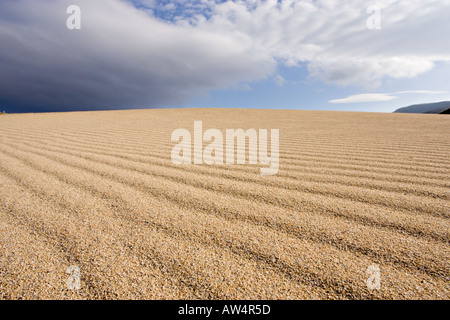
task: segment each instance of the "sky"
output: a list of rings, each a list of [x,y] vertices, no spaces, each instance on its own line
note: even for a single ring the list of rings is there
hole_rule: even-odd
[[[126,0],[0,0],[0,109],[10,113],[157,108],[207,107],[327,110],[389,112],[408,105],[450,100],[450,0],[250,0],[246,1],[200,0],[188,1]]]

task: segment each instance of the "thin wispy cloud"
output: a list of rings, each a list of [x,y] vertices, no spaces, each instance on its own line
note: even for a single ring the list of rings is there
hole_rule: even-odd
[[[364,94],[352,95],[346,98],[330,100],[329,102],[334,104],[355,103],[378,102],[384,101],[388,101],[392,100],[397,99],[399,95],[406,94],[445,94],[448,92],[444,91],[417,90],[416,91],[410,90],[412,91],[401,91],[393,93],[376,93]]]
[[[393,100],[397,98],[396,96],[392,96],[388,94],[357,94],[359,95],[354,95],[341,99],[330,100],[329,102],[332,103],[340,104],[347,103],[358,103],[373,102],[388,101]]]
[[[284,86],[287,82],[288,81],[281,76],[279,75],[277,76],[276,76],[274,80],[276,84],[280,87]]]

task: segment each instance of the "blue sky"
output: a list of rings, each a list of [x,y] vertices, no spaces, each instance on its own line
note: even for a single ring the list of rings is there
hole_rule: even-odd
[[[374,90],[369,90],[356,86],[347,87],[325,83],[319,80],[311,79],[305,67],[288,67],[280,66],[277,70],[277,75],[264,80],[251,83],[247,86],[243,85],[221,90],[212,90],[207,94],[201,95],[184,104],[183,107],[227,107],[246,108],[277,109],[329,110],[346,111],[387,112],[392,112],[399,108],[415,104],[443,101],[450,101],[450,88],[449,83],[450,65],[438,64],[436,69],[421,76],[410,79],[394,80],[389,80]],[[373,93],[396,93],[406,91],[416,91],[411,93],[393,94],[395,99],[388,101],[379,101],[355,103],[331,103],[330,101],[360,94]],[[281,86],[277,81],[277,76],[281,76],[285,81]],[[424,94],[420,91],[430,91]]]
[[[169,1],[147,0],[4,0],[0,4],[0,41],[3,45],[0,54],[0,108],[9,112],[34,112],[168,107],[213,107],[330,110],[388,112],[413,104],[450,100],[450,43],[448,36],[450,32],[450,0],[348,0],[344,2],[336,0],[221,0]],[[71,4],[80,7],[80,29],[68,30],[66,23],[72,16],[66,10]]]

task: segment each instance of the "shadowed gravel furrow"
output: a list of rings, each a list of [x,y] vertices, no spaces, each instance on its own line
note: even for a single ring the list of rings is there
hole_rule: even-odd
[[[436,116],[255,110],[222,110],[193,109],[52,114],[9,115],[0,119],[0,193],[4,201],[0,202],[0,283],[0,296],[75,298],[96,297],[125,298],[153,297],[234,298],[384,298],[449,299],[449,255],[448,191],[450,183],[448,130],[450,126],[448,118]],[[192,130],[193,120],[202,120],[205,128],[279,128],[281,133],[281,168],[277,177],[261,177],[258,173],[259,166],[173,166],[170,161],[170,133],[177,128]],[[68,260],[77,258],[84,272],[83,291],[78,294],[50,287],[52,282],[60,282],[68,275],[50,270],[41,281],[32,271],[64,268]],[[381,266],[382,286],[380,290],[368,290],[366,268],[374,262]],[[21,275],[16,272],[20,264],[26,266]],[[1,260],[6,255],[11,263]],[[46,294],[40,283],[49,289]]]
[[[396,170],[396,174],[402,174],[406,176],[415,176],[422,177],[423,173],[436,174],[444,174],[448,175],[450,168],[443,168],[440,166],[435,166],[427,160],[419,167],[416,163],[406,164],[403,162],[397,163],[396,161],[388,160],[378,157],[372,159],[365,157],[359,157],[349,156],[348,153],[343,156],[339,156],[339,152],[334,150],[329,151],[330,155],[324,155],[323,152],[316,153],[295,151],[294,156],[288,156],[286,150],[282,149],[283,170],[295,171],[299,166],[298,162],[303,160],[303,157],[315,162],[320,161],[337,164],[338,168],[341,164],[350,165],[357,165],[356,170],[371,171],[374,169],[379,169],[383,170],[391,168]],[[104,147],[106,145],[114,145],[120,149],[135,153],[136,149],[126,144],[122,144],[112,139],[110,143],[106,141],[99,143],[97,139],[83,138],[84,143],[88,143],[92,146]],[[163,145],[167,148],[167,152],[159,152],[161,158],[166,159],[170,156],[171,147],[175,144],[168,142]],[[55,138],[67,142],[73,142],[80,143],[79,139],[70,139],[60,137]],[[444,176],[436,176],[435,179],[442,179]],[[145,149],[139,148],[145,155]],[[435,170],[429,170],[430,167],[435,167]],[[385,163],[380,167],[379,163]],[[171,136],[169,131],[167,137]],[[46,140],[53,141],[47,137]],[[281,140],[281,149],[283,145]],[[305,159],[304,161],[308,163]]]
[[[303,172],[308,169],[306,174],[300,175],[292,175],[280,174],[270,181],[271,185],[291,189],[292,181],[285,181],[286,178],[295,181],[332,182],[336,184],[344,184],[350,186],[359,186],[365,188],[377,190],[395,191],[405,193],[409,193],[436,198],[448,199],[449,190],[447,186],[443,187],[427,181],[423,178],[421,180],[415,179],[415,181],[407,180],[403,182],[397,179],[393,180],[395,176],[387,176],[389,181],[385,181],[378,178],[373,179],[378,175],[366,176],[359,174],[359,176],[344,174],[340,174],[340,172],[335,170],[331,171],[326,171],[327,176],[324,176],[325,172],[311,173],[310,168],[304,168]],[[78,150],[82,150],[101,155],[107,155],[115,158],[119,158],[136,162],[144,163],[148,165],[156,165],[169,168],[181,168],[172,164],[170,160],[158,158],[155,163],[154,156],[133,157],[115,153],[106,153],[98,152],[98,147],[93,152],[91,148],[86,148],[61,147],[62,149],[71,151]],[[240,180],[245,179],[249,179],[248,168],[235,168],[231,171],[224,168],[201,168],[194,166],[190,171],[203,174]],[[249,182],[256,183],[261,183],[252,178]],[[275,178],[279,178],[280,183],[274,183]],[[46,143],[38,141],[38,143],[46,145]],[[260,170],[252,166],[254,171]],[[355,182],[356,178],[360,178],[359,182]],[[61,146],[58,144],[52,144],[52,146]],[[433,186],[432,190],[428,186]],[[397,182],[397,187],[394,183]],[[153,159],[151,162],[149,158]]]
[[[69,266],[64,253],[57,250],[58,247],[39,237],[34,231],[23,227],[20,223],[9,218],[12,213],[12,209],[5,207],[3,203],[0,207],[0,300],[19,300],[29,296],[40,299],[51,299],[56,296],[69,299],[76,299],[79,297],[65,286],[68,275],[63,274]],[[0,188],[2,194],[6,194],[6,190]],[[19,251],[21,255],[17,254]]]
[[[216,177],[267,185],[292,190],[296,190],[294,182],[302,181],[337,184],[337,185],[352,186],[368,189],[402,193],[450,200],[450,189],[437,186],[431,189],[427,187],[423,180],[416,179],[415,183],[411,182],[405,183],[398,181],[393,182],[376,179],[367,179],[360,175],[359,176],[337,175],[333,172],[325,176],[323,173],[314,174],[309,171],[307,173],[292,175],[280,174],[268,181],[263,182],[254,178],[254,176],[248,174],[248,168],[243,168],[240,170],[225,170],[217,172],[217,168],[200,168],[196,166],[190,171],[200,174],[204,174]],[[137,156],[129,156],[118,153],[104,152],[98,152],[99,148],[89,147],[81,144],[81,147],[74,147],[70,144],[56,143],[49,144],[38,139],[29,138],[24,142],[35,141],[41,145],[50,145],[53,150],[66,150],[67,153],[78,151],[85,154],[89,153],[97,155],[106,156],[127,160],[136,163],[145,163],[147,167],[156,166],[172,169],[184,170],[184,168],[171,163],[171,160],[150,156],[141,157]],[[16,139],[17,143],[24,140]]]
[[[282,157],[284,170],[292,171],[298,168],[298,161],[305,157],[311,161],[324,161],[337,164],[338,166],[343,163],[347,165],[356,163],[360,164],[366,162],[368,163],[364,166],[359,165],[358,169],[370,167],[373,168],[373,163],[386,163],[381,169],[390,168],[394,170],[403,170],[405,175],[410,176],[410,175],[423,176],[423,173],[429,173],[433,174],[440,173],[448,174],[450,172],[450,168],[442,168],[442,164],[439,166],[435,166],[428,159],[419,168],[416,162],[408,165],[403,162],[397,164],[396,161],[386,159],[378,157],[372,160],[370,158],[362,157],[355,157],[352,155],[344,154],[344,157],[339,157],[339,152],[333,151],[333,155],[323,155],[323,152],[315,154],[308,153],[304,153],[300,151],[295,151],[294,156],[288,156],[287,150],[283,150]],[[122,150],[126,150],[132,153],[136,153],[136,149],[129,146],[129,144],[122,144],[112,139],[110,145],[114,145]],[[108,145],[108,139],[99,144],[97,139],[82,138],[84,142],[100,147],[104,147],[106,142]],[[173,144],[167,143],[163,145],[167,147],[167,151],[160,154],[162,158],[167,159],[167,156],[170,155],[170,150]],[[59,137],[63,142],[79,142],[79,139],[70,139]],[[442,179],[442,176],[436,176],[436,178]],[[428,170],[434,166],[434,170]],[[168,132],[166,136],[171,136]],[[379,168],[379,166],[374,167]]]
[[[312,273],[306,269],[305,270],[298,266],[296,261],[286,262],[282,260],[282,257],[278,258],[277,255],[264,253],[266,251],[258,252],[254,252],[248,248],[252,247],[252,243],[233,244],[234,240],[238,242],[242,240],[240,240],[234,236],[231,242],[235,250],[241,254],[251,254],[251,258],[256,261],[261,261],[276,266],[278,270],[289,276],[292,280],[322,288],[326,288],[335,292],[335,294],[343,295],[349,298],[365,298],[376,297],[367,292],[361,297],[361,287],[358,294],[354,289],[355,286],[359,286],[362,284],[357,284],[352,281],[340,279],[338,280],[331,280],[339,276],[333,268],[335,265],[331,268],[331,278],[326,278],[324,279],[322,274],[325,270],[318,274],[317,271]],[[207,239],[210,237],[218,234],[217,230],[213,230],[213,232],[207,231],[208,234],[194,234],[193,239]],[[343,254],[339,251],[338,251],[328,255],[331,263],[338,261],[340,259],[347,259],[338,257]],[[393,276],[392,280],[398,286],[399,284],[395,277],[399,277],[393,269],[388,273]],[[420,283],[422,278],[411,275],[410,281]],[[220,247],[226,247],[230,246],[228,241],[224,244],[222,239],[221,242],[214,243]],[[217,220],[207,223],[208,229],[213,228],[217,225]],[[265,236],[269,238],[270,244],[274,241],[267,232],[264,232]],[[230,225],[230,229],[237,229],[235,224]],[[355,270],[351,273],[357,272],[358,273],[364,268],[360,266],[360,270]],[[275,256],[277,261],[264,261],[270,259],[274,259]],[[124,209],[128,212],[132,212],[129,207]],[[172,234],[177,231],[172,228],[170,230]],[[263,247],[266,248],[270,246],[267,242]],[[315,252],[317,249],[310,248],[311,252]],[[288,246],[283,245],[282,247],[285,251]],[[306,278],[297,278],[302,275],[307,276]],[[312,262],[311,258],[309,258],[304,261]],[[321,251],[326,252],[327,248],[322,248]],[[300,274],[297,269],[304,270]],[[355,256],[352,260],[359,260]],[[227,230],[222,227],[218,230]],[[427,281],[434,281],[431,279],[427,279]],[[366,261],[366,265],[371,261]],[[180,224],[184,226],[185,222]],[[282,253],[278,253],[278,255],[283,255]],[[341,267],[339,262],[337,265]],[[297,252],[297,248],[294,252]],[[120,199],[116,197],[115,199]]]
[[[199,291],[199,287],[205,287],[205,284],[197,284],[188,280],[184,280],[185,276],[189,276],[189,272],[186,270],[182,271],[180,267],[173,265],[173,261],[167,260],[169,258],[162,259],[163,256],[159,244],[159,249],[149,248],[146,251],[133,248],[136,244],[129,244],[129,249],[136,253],[136,250],[141,250],[141,253],[145,255],[147,260],[149,260],[146,264],[156,265],[165,271],[165,277],[169,276],[178,275],[178,279],[180,283],[185,285],[195,291]],[[23,222],[23,216],[16,211],[10,213],[15,217],[22,217],[22,221],[26,226],[44,237],[51,237],[55,234],[55,230],[51,230],[44,225],[38,226],[34,226],[32,222],[27,221]],[[62,248],[64,252],[71,251],[71,264],[76,263],[82,267],[83,271],[92,276],[93,271],[89,269],[87,265],[81,260],[79,255],[73,254],[74,249],[70,250],[66,248]],[[113,298],[114,296],[105,291],[103,287],[100,288],[90,285],[84,281],[92,291],[102,291],[102,295],[93,297],[100,298]],[[11,178],[16,180],[24,187],[39,195],[41,199],[47,197],[41,191],[17,180],[17,177],[11,176]],[[194,295],[198,298],[221,298],[206,291]],[[68,236],[64,235],[61,239],[60,237],[56,243],[62,243],[67,240]],[[66,205],[59,203],[55,203],[57,204],[67,209]],[[107,270],[111,267],[107,265],[102,267]],[[164,243],[169,242],[168,239],[164,239]],[[128,234],[127,240],[131,240]],[[176,245],[180,245],[179,240]]]
[[[427,225],[440,225],[444,226],[448,223],[444,220],[440,220],[435,218],[423,216],[413,224],[405,225],[404,224],[411,219],[410,214],[399,215],[398,213],[393,212],[392,215],[386,215],[376,220],[376,214],[372,213],[363,215],[359,214],[355,215],[347,215],[341,211],[338,211],[328,208],[333,215],[352,220],[366,225],[392,229],[415,236],[423,237],[422,236],[434,238],[439,241],[449,242],[448,229],[444,227],[443,233],[437,233],[432,229],[428,230]],[[156,174],[154,171],[149,173],[145,166],[144,169],[140,169],[133,167],[132,170],[134,171],[161,177],[166,179],[167,175]],[[206,187],[201,184],[194,185],[192,182],[196,177],[190,178],[188,183],[200,188],[209,189]],[[235,191],[230,193],[234,196],[241,194]],[[213,189],[216,191],[228,193],[221,189]],[[249,197],[244,194],[240,195],[247,200]],[[178,183],[178,178],[173,180]],[[250,200],[254,200],[254,197],[250,197]],[[111,165],[117,166],[116,162]],[[125,167],[125,171],[130,168]],[[187,183],[184,180],[183,183]],[[419,219],[416,216],[415,219]]]
[[[377,245],[370,247],[356,243],[351,239],[362,239],[369,237],[367,233],[373,232],[370,228],[366,228],[362,235],[358,235],[354,234],[353,227],[345,231],[347,223],[337,223],[333,220],[328,222],[337,226],[346,233],[353,234],[346,241],[342,241],[343,234],[329,238],[333,233],[332,229],[326,234],[311,232],[311,226],[314,225],[317,230],[323,229],[322,225],[327,224],[322,216],[320,220],[313,221],[309,218],[302,221],[304,225],[299,231],[295,229],[299,227],[298,222],[292,219],[286,224],[281,223],[281,231],[290,233],[296,236],[303,237],[306,233],[306,237],[335,246],[342,250],[353,250],[365,255],[376,257],[388,263],[398,264],[408,268],[416,269],[427,273],[431,275],[445,275],[447,267],[445,265],[441,266],[436,265],[435,262],[444,260],[440,258],[431,258],[430,262],[425,265],[415,257],[410,255],[410,248],[413,244],[403,244],[397,242],[397,251],[402,251],[398,248],[404,247],[403,253],[400,257],[392,253],[389,247],[396,243],[395,238],[391,240],[386,240],[384,245]],[[155,197],[159,198],[164,197],[178,205],[186,205],[190,208],[202,209],[205,213],[212,213],[222,215],[228,219],[234,216],[238,219],[242,219],[242,212],[238,213],[232,209],[226,209],[227,200],[220,208],[215,204],[208,201],[209,196],[199,199],[193,195],[188,198],[186,194],[181,198],[176,195],[165,194],[160,191],[143,186],[143,192],[151,192]],[[251,213],[243,216],[254,223],[266,225],[270,227],[280,227],[280,223],[272,219],[267,222],[267,216],[262,216],[262,220],[255,220]],[[121,183],[129,184],[129,179],[125,178]],[[416,240],[414,246],[415,250],[419,248],[419,244]],[[294,224],[294,233],[292,232],[292,228],[285,227]],[[251,206],[248,204],[242,204],[243,209]],[[419,252],[426,252],[430,250],[421,248]],[[103,177],[117,181],[115,177],[110,177]],[[94,171],[89,171],[94,174],[99,174]],[[171,190],[175,187],[168,187],[166,188]],[[287,217],[293,213],[287,213]]]
[[[354,187],[340,187],[339,193],[333,189],[333,185],[324,187],[320,184],[316,184],[304,182],[296,190],[288,190],[275,187],[262,186],[258,188],[253,185],[249,188],[242,188],[242,183],[245,187],[249,182],[241,182],[238,190],[234,185],[223,181],[220,185],[215,182],[209,184],[207,178],[185,177],[188,174],[181,176],[179,173],[174,176],[153,171],[151,175],[177,182],[211,190],[222,192],[226,192],[246,198],[254,199],[276,205],[282,207],[288,207],[293,209],[297,209],[303,204],[297,200],[298,194],[312,194],[326,196],[341,199],[349,199],[355,201],[383,207],[390,208],[439,217],[448,217],[450,214],[450,207],[448,201],[437,199],[432,200],[428,199],[428,203],[423,204],[424,197],[399,195],[391,192],[380,192],[369,190],[365,190],[360,188],[356,191]],[[67,152],[70,155],[87,161],[99,163],[116,167],[126,170],[131,170],[128,166],[123,167],[116,162],[111,164],[107,161],[97,159],[93,160],[89,157]],[[54,154],[58,157],[62,153],[54,151],[47,147],[42,149]],[[271,197],[268,198],[263,195],[270,191]],[[41,151],[37,151],[41,156],[47,156]],[[400,201],[408,196],[408,202]],[[282,193],[283,197],[276,195]],[[64,161],[61,157],[57,159]],[[32,146],[28,145],[28,147],[35,148]]]
[[[153,291],[149,287],[159,288],[164,284],[172,289],[166,291],[164,296],[171,296],[175,298],[193,298],[194,295],[178,292],[179,286],[170,285],[170,277],[166,276],[157,278],[159,273],[149,267],[142,274],[130,273],[137,261],[133,258],[127,259],[127,248],[117,242],[117,229],[113,232],[105,232],[105,226],[109,229],[111,222],[106,223],[103,217],[96,217],[89,213],[97,211],[93,208],[88,212],[80,212],[80,202],[71,207],[68,198],[56,198],[56,194],[49,194],[45,192],[45,188],[37,188],[30,185],[19,175],[2,170],[0,174],[0,181],[11,180],[21,188],[13,196],[17,197],[16,201],[0,204],[2,208],[6,208],[8,215],[37,236],[49,243],[63,254],[66,265],[65,269],[53,271],[60,274],[65,272],[68,266],[77,265],[82,271],[83,275],[82,279],[84,288],[87,288],[87,292],[83,292],[81,296],[98,299],[103,299],[135,297],[160,299],[164,297]],[[146,278],[147,282],[141,283],[139,288],[127,285],[128,280],[140,277]],[[64,283],[40,283],[54,289],[63,287],[63,291],[67,291]],[[19,206],[20,199],[27,199],[28,207]],[[109,278],[113,273],[123,276],[118,278]],[[147,291],[145,297],[139,290]],[[8,188],[16,187],[9,183]],[[124,292],[123,288],[130,290]],[[68,275],[63,276],[66,280]]]
[[[446,179],[440,178],[440,180],[432,180],[421,175],[421,184],[426,185],[436,186],[439,188],[442,186],[448,189],[449,185]],[[234,167],[232,171],[231,171],[225,167],[221,168],[226,172],[245,172],[250,169],[255,170],[255,166],[251,167],[241,166],[237,166],[239,167]],[[350,171],[350,174],[343,174],[339,172],[340,170],[336,172],[337,168],[333,168],[332,174],[343,176],[348,176],[352,178],[357,177],[362,175],[359,172],[358,176],[355,176],[354,171]],[[292,173],[288,175],[282,173],[287,171],[282,168],[281,171],[280,177],[285,177],[297,180],[302,178]],[[391,172],[390,180],[398,176],[399,172]],[[306,163],[306,166],[302,167],[302,171],[306,170],[311,168],[310,164]],[[161,157],[159,158],[169,162],[167,157]],[[371,174],[370,178],[376,177],[379,174]],[[156,156],[152,155],[153,156],[149,156],[153,158]],[[375,178],[378,180],[380,178]],[[411,182],[407,180],[406,182]],[[322,175],[324,174],[322,171]],[[437,182],[439,181],[439,185]]]
[[[157,233],[153,232],[142,237],[135,240],[131,234],[127,234],[124,238],[133,244],[130,244],[133,254],[138,250],[153,262],[157,260],[156,264],[165,271],[165,276],[175,276],[181,284],[183,283],[195,292],[197,298],[209,299],[216,298],[230,298],[230,296],[225,296],[222,294],[217,295],[221,288],[217,288],[217,284],[211,283],[207,279],[211,277],[211,275],[207,276],[208,275],[203,276],[203,282],[194,279],[193,276],[187,268],[183,268],[182,265],[178,264],[178,259],[170,257],[168,252],[164,251],[170,247],[167,245],[169,242],[172,253],[174,248],[190,246],[196,244],[206,246],[203,251],[207,252],[211,251],[211,254],[216,249],[206,242],[202,243],[200,237],[195,242],[196,237],[185,237],[186,230],[185,232],[183,228],[178,231],[173,228],[169,230],[161,224],[154,224],[153,227],[157,229]],[[5,169],[1,174],[6,175],[11,179],[13,179],[24,187],[39,195],[41,199],[47,199],[49,194],[42,190],[44,189],[36,186],[33,186],[23,181],[26,177],[22,177],[16,176],[20,173],[12,174],[7,174]],[[79,204],[75,203],[71,205],[70,204],[63,195],[55,194],[50,194],[52,201],[59,206],[63,207],[66,210],[77,212]],[[157,245],[144,248],[132,248],[137,245],[131,240],[139,241],[143,240],[160,236],[161,230],[166,230],[164,239]],[[220,252],[221,260],[223,260],[222,273],[226,270],[233,267],[233,261],[226,261],[226,252]],[[276,277],[278,277],[275,273],[271,272],[267,273],[267,269],[263,268],[265,276],[272,274],[275,278],[269,278],[264,281],[270,281],[274,284],[278,282],[281,290],[283,282],[282,278],[277,281]],[[34,230],[41,230],[39,234],[43,235],[54,234],[55,229],[49,229],[46,225],[42,225],[39,227],[35,227]],[[308,286],[312,285],[320,289],[320,284],[325,282],[317,275],[310,275],[318,284],[315,283],[304,281],[304,285]],[[72,260],[84,266],[84,269],[88,269],[87,273],[96,275],[94,271],[89,269],[88,265],[82,263],[80,255],[76,255]],[[264,254],[252,253],[251,259],[256,262],[267,262],[262,258]],[[307,291],[305,287],[301,287],[297,292],[295,296],[291,296],[290,298],[301,298],[301,292],[307,292],[305,291],[313,292],[314,290],[310,288]],[[120,221],[123,223],[132,221],[131,217],[127,215],[122,215]],[[339,288],[335,289],[340,293],[347,292],[352,292],[350,285],[348,289]],[[137,224],[133,222],[133,225],[128,227],[129,232],[135,233]],[[137,209],[129,205],[123,210],[126,212],[133,212]],[[184,258],[185,261],[192,261],[188,263],[192,266],[192,262],[197,261],[189,256]],[[64,238],[74,238],[74,236],[64,235],[62,238],[58,237],[58,241],[65,241]],[[113,298],[110,294],[105,295],[104,288],[100,287],[101,291],[103,291],[103,298]],[[218,247],[226,250],[227,242],[223,240],[221,240],[222,246]],[[56,183],[64,183],[58,179],[58,176],[54,176],[53,179],[50,175],[49,180],[56,179]],[[174,257],[183,257],[183,252],[178,252]],[[118,237],[120,237],[120,230],[115,230],[114,234]],[[146,227],[151,226],[146,221],[143,225],[141,220],[140,226],[144,225]],[[184,245],[179,241],[185,238],[185,241],[189,241]],[[202,269],[197,270],[195,276],[198,277]],[[104,270],[109,270],[111,266],[103,266]],[[176,240],[171,238],[178,234],[182,237],[176,237]],[[248,279],[248,275],[243,274],[239,275]],[[68,251],[73,252],[75,249],[70,250],[66,249],[63,251]],[[238,250],[237,254],[242,254],[242,250]],[[245,287],[251,288],[250,282]],[[100,289],[94,286],[93,290],[98,290]],[[240,281],[248,282],[248,280],[241,279]],[[95,250],[91,245],[89,250]],[[243,260],[238,265],[243,266]],[[328,283],[332,282],[330,279],[325,281]],[[185,225],[180,222],[179,227]],[[83,251],[84,255],[88,255],[88,253]],[[268,260],[266,261],[270,264],[274,264]],[[35,170],[31,166],[29,170]],[[85,217],[84,220],[88,219],[90,217]],[[26,224],[30,227],[30,222]],[[48,173],[41,172],[41,174],[46,174]],[[161,243],[165,244],[162,248]],[[78,185],[74,187],[78,189]],[[21,216],[17,212],[16,215]],[[99,238],[97,234],[95,238]],[[324,292],[320,292],[318,293],[324,294]],[[110,214],[108,212],[105,216]],[[109,220],[108,224],[112,222]],[[157,262],[159,258],[161,261]],[[21,172],[25,171],[24,168]],[[291,287],[294,288],[295,284]],[[199,248],[197,245],[197,251]],[[123,257],[119,258],[123,260]],[[100,198],[98,197],[93,200]],[[86,195],[84,197],[86,200]],[[81,234],[86,234],[85,232]],[[134,235],[135,239],[136,235]],[[249,251],[247,255],[249,255]]]
[[[354,201],[348,200],[341,203],[335,202],[333,207],[322,203],[325,213],[334,216],[355,221],[370,226],[392,229],[415,236],[422,237],[429,237],[441,241],[448,242],[448,228],[444,227],[447,223],[446,220],[442,220],[428,216],[415,216],[414,224],[408,221],[413,217],[410,213],[402,214],[395,212],[382,216],[377,219],[377,213],[369,209],[369,213],[361,214],[357,212],[356,214],[346,214],[346,211],[341,209],[355,204]],[[238,191],[226,192],[221,189],[214,189],[213,191],[226,193],[234,197],[238,196],[251,201],[255,201],[255,196],[249,196]],[[165,182],[166,175],[158,175],[154,173],[150,176],[162,178]],[[203,185],[198,186],[194,184],[190,180],[189,184],[193,185],[194,187],[207,190]],[[442,231],[436,233],[436,226],[442,225]],[[106,174],[109,178],[116,179],[115,174]],[[73,163],[60,159],[58,160],[70,165]],[[141,183],[138,187],[144,188],[147,186]],[[128,183],[127,179],[121,179],[122,182]],[[180,183],[179,179],[173,179],[174,182]],[[364,212],[368,211],[368,208],[360,210]],[[132,171],[139,172],[135,167]],[[302,209],[300,205],[296,210]],[[182,185],[187,182],[181,181]],[[46,154],[39,153],[45,157]],[[305,206],[305,201],[301,203]],[[334,207],[338,206],[339,210]],[[144,174],[148,175],[145,171]],[[431,226],[429,229],[427,226]]]
[[[186,270],[180,274],[180,268],[174,268],[176,267],[172,264],[177,261],[164,261],[165,263],[163,265],[167,271],[171,273],[174,272],[175,274],[179,274],[179,277],[180,281],[187,282],[189,286],[198,291],[198,288],[204,287],[202,288],[205,289],[205,284],[197,283],[188,283],[191,282],[187,280],[185,281],[183,280],[185,276],[190,277],[191,275]],[[304,282],[308,285],[311,285],[319,287],[324,284],[324,280],[323,280],[319,277],[316,275],[311,275],[312,279],[315,279],[309,283],[306,281]],[[253,257],[252,255],[253,260],[261,262],[267,262],[263,258],[264,254],[259,254],[255,256],[255,253],[252,253]],[[201,293],[196,297],[201,298],[215,298],[208,291]],[[33,189],[34,192],[38,192],[39,194],[43,194],[42,193],[41,189],[25,184],[22,182],[21,184],[25,187],[29,189]],[[162,253],[157,250],[162,250],[156,246],[154,248],[150,248],[151,253],[155,255],[155,252],[159,252],[159,256]],[[167,231],[167,233],[172,235],[173,238],[174,233],[174,231],[176,235],[176,230],[172,229],[171,229]],[[165,227],[161,225],[154,225],[158,230],[165,229]],[[222,247],[226,247],[228,244],[226,240],[222,240]],[[132,209],[129,205],[125,210],[128,212],[133,212],[133,207]],[[349,288],[345,290],[341,288],[342,289],[336,289],[340,292],[342,292],[350,290]],[[225,264],[226,268],[230,268],[233,264]],[[180,246],[179,239],[176,244],[172,244],[175,246]],[[18,177],[17,177],[13,178],[17,181],[20,181]],[[168,239],[165,239],[164,243],[168,243]],[[267,259],[268,264],[274,264],[269,261]],[[127,216],[128,220],[130,220],[130,216]],[[181,234],[186,233],[181,230]],[[330,279],[325,282],[330,283]],[[295,298],[299,298],[301,297],[297,295]],[[192,240],[192,236],[191,238],[188,238],[188,240]],[[301,290],[305,291],[305,287]],[[311,289],[307,290],[307,291],[311,292]],[[59,205],[65,206],[64,205],[60,203]],[[135,230],[132,228],[128,229],[131,230]],[[145,225],[150,225],[147,223],[145,223]],[[268,279],[273,281],[275,279]],[[267,256],[271,257],[271,254]],[[167,250],[167,245],[165,247]],[[77,262],[79,262],[77,257]],[[14,175],[10,176],[14,177]],[[38,229],[42,229],[44,228],[40,228]],[[190,259],[186,259],[184,260],[188,260]],[[220,298],[224,298],[223,296]],[[223,259],[224,257],[220,258]],[[2,173],[5,174],[5,172]],[[200,237],[199,240],[201,239]],[[153,259],[155,258],[154,256]],[[88,271],[91,272],[93,271]]]
[[[356,154],[360,156],[366,155],[370,157],[354,158],[356,160],[369,160],[372,156],[376,160],[386,161],[388,158],[390,163],[396,163],[401,164],[410,163],[417,164],[417,160],[424,162],[429,166],[438,168],[446,163],[445,168],[450,169],[450,163],[447,156],[441,153],[437,153],[435,148],[428,148],[422,152],[425,156],[418,157],[417,153],[424,149],[415,148],[406,150],[400,145],[393,145],[388,148],[382,148],[377,144],[360,142],[356,147],[353,143],[351,146],[347,143],[343,144],[327,144],[323,145],[326,148],[321,149],[322,146],[314,136],[311,140],[303,139],[299,141],[291,137],[281,141],[286,159],[296,159],[301,152],[299,152],[302,148],[311,145],[314,147],[314,153],[308,153],[308,155],[322,155],[328,152],[333,158],[343,154],[346,160],[349,154]],[[102,142],[113,141],[121,147],[128,147],[130,143],[122,143],[125,141],[142,144],[142,139],[149,138],[149,141],[156,136],[170,137],[171,132],[176,128],[168,128],[165,130],[157,130],[151,129],[140,134],[140,138],[131,139],[122,135],[114,136],[123,130],[112,130],[108,128],[108,133],[102,133],[95,131],[81,133],[74,131],[69,133],[58,130],[37,130],[48,138],[49,134],[54,135],[62,136],[69,141],[75,141],[81,139],[91,142],[98,143],[99,139],[93,139],[94,136],[100,138]],[[163,139],[154,146],[171,147],[170,139]],[[415,161],[407,160],[397,162],[399,156],[403,155],[408,156],[414,155]],[[431,161],[441,160],[439,166],[429,162]],[[371,144],[373,148],[364,148],[364,144]],[[123,131],[130,134],[133,131]],[[386,152],[380,152],[380,150],[386,150]],[[442,147],[441,143],[438,147]]]

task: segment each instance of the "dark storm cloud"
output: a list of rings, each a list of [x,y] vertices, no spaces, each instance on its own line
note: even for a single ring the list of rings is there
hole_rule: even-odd
[[[124,2],[116,0],[74,1],[33,0],[29,1],[1,1],[0,6],[0,42],[2,46],[0,53],[0,108],[5,105],[12,111],[46,111],[125,108],[148,108],[179,102],[186,98],[212,88],[228,86],[242,80],[262,79],[272,72],[275,65],[271,57],[253,51],[246,37],[231,37],[189,27],[182,27],[160,21]],[[81,9],[81,30],[70,30],[66,27],[67,7],[76,3]]]

